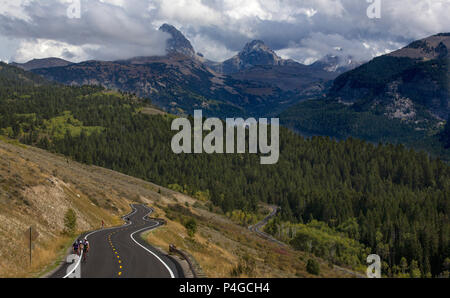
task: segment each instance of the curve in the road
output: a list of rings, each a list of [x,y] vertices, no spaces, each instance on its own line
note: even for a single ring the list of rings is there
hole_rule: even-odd
[[[153,212],[152,209],[142,205],[132,205],[133,212],[123,217],[126,222],[124,226],[97,230],[79,238],[87,238],[91,247],[87,261],[76,264],[65,264],[50,277],[58,278],[72,275],[67,271],[74,271],[76,265],[80,266],[81,278],[166,278],[183,277],[183,273],[178,263],[171,258],[162,254],[139,237],[142,232],[154,229],[163,224],[161,222],[153,220],[147,216]],[[67,269],[71,266],[70,270]]]
[[[257,234],[261,237],[265,239],[278,244],[281,246],[287,246],[286,244],[276,239],[272,236],[260,230],[269,222],[269,220],[276,216],[280,208],[281,207],[275,206],[270,206],[271,210],[272,209],[271,213],[260,222],[254,225],[250,226],[249,225],[249,230]]]

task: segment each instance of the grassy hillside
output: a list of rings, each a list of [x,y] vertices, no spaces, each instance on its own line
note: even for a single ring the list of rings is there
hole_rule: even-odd
[[[62,259],[73,238],[63,235],[63,215],[68,208],[73,208],[76,212],[79,232],[100,228],[102,218],[107,225],[117,225],[122,223],[119,216],[130,212],[129,203],[144,203],[156,208],[155,216],[166,218],[168,225],[147,235],[149,241],[167,251],[169,244],[173,244],[191,254],[209,277],[231,277],[233,269],[250,255],[255,262],[247,273],[250,276],[281,277],[312,276],[306,272],[306,260],[315,257],[309,254],[288,249],[281,249],[275,245],[254,235],[245,227],[238,226],[227,218],[207,211],[205,205],[190,197],[138,179],[105,169],[81,164],[36,148],[25,146],[9,139],[1,139],[0,145],[0,236],[6,245],[0,246],[0,277],[36,277],[53,268],[57,260]],[[35,227],[39,234],[33,250],[33,265],[29,268],[28,259],[28,244],[24,235],[29,226]],[[180,222],[180,216],[197,219],[199,229],[194,238],[188,237],[186,229]],[[350,277],[352,276],[329,268],[326,262],[318,259],[321,264],[321,277]]]
[[[92,230],[100,227],[102,219],[108,225],[116,225],[120,223],[119,215],[127,213],[130,208],[127,204],[137,196],[127,196],[123,193],[119,193],[112,188],[99,185],[94,182],[97,175],[94,171],[89,171],[81,165],[69,162],[65,158],[49,154],[41,150],[24,146],[2,138],[0,145],[0,236],[4,245],[0,245],[0,277],[27,277],[40,275],[47,269],[51,269],[56,258],[62,257],[71,243],[73,235],[65,235],[64,215],[70,208],[75,211],[77,219],[77,232]],[[31,225],[39,234],[34,244],[32,266],[29,265],[29,244],[26,232]]]

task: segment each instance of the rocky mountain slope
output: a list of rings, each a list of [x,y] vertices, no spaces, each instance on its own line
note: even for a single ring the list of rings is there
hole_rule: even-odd
[[[396,51],[388,55],[394,57],[407,57],[407,58],[423,60],[448,58],[449,51],[450,47],[450,33],[442,33],[420,40],[416,41],[404,48]]]
[[[330,92],[329,96],[347,103],[370,102],[373,109],[380,104],[386,108],[385,112],[386,116],[407,121],[423,121],[418,113],[423,106],[436,120],[447,120],[450,110],[449,100],[450,96],[449,89],[449,66],[448,46],[450,46],[450,35],[443,34],[430,37],[413,43],[402,49],[387,55],[379,57],[364,65],[337,78]]]
[[[168,33],[171,37],[167,40],[166,49],[167,53],[170,54],[178,53],[191,58],[195,58],[196,54],[194,49],[189,40],[187,40],[183,34],[173,26],[168,24],[163,24],[159,30]]]
[[[450,34],[439,34],[412,43],[404,48],[387,55],[378,57],[363,65],[336,78],[326,98],[319,101],[301,103],[281,115],[286,124],[306,134],[322,134],[342,138],[353,136],[376,142],[380,141],[401,142],[408,144],[414,144],[422,149],[429,147],[442,153],[439,144],[433,136],[437,135],[450,115],[450,80],[448,47],[450,46]]]

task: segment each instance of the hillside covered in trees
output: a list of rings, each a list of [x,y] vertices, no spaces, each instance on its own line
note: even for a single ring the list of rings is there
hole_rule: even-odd
[[[389,54],[377,57],[369,62],[341,75],[335,79],[326,97],[301,102],[281,113],[280,118],[283,125],[306,135],[324,135],[341,139],[352,137],[376,143],[383,142],[402,144],[417,150],[423,150],[446,161],[450,161],[450,149],[440,137],[444,123],[449,119],[450,83],[450,58],[449,54],[450,34],[444,33],[431,36],[414,42],[404,48]]]
[[[352,222],[351,231],[345,235],[380,254],[388,267],[399,266],[403,258],[409,263],[416,262],[422,276],[437,276],[445,270],[445,259],[450,257],[450,167],[440,160],[432,159],[425,153],[412,151],[400,145],[377,145],[350,138],[344,141],[336,141],[326,137],[303,138],[288,130],[280,128],[280,162],[273,166],[260,165],[259,156],[246,154],[220,155],[175,155],[170,146],[173,133],[170,129],[172,115],[148,115],[143,112],[148,103],[127,94],[107,91],[99,87],[67,87],[51,84],[18,69],[0,63],[0,134],[65,155],[79,161],[112,169],[165,186],[175,185],[188,194],[208,200],[223,213],[239,209],[248,212],[256,211],[259,201],[281,206],[281,221],[302,224],[319,221],[334,229]]]

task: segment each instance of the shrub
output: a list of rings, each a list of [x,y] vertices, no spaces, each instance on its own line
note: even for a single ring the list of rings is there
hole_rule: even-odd
[[[254,259],[249,255],[244,255],[244,256],[240,258],[239,263],[234,267],[233,268],[230,273],[232,277],[239,277],[244,274],[248,277],[250,277],[254,275],[256,267],[256,263]]]
[[[185,224],[185,226],[187,230],[187,232],[190,237],[194,237],[194,236],[197,231],[197,221],[196,223],[195,219],[191,218]]]
[[[308,273],[315,275],[319,275],[320,273],[320,267],[319,263],[315,260],[313,259],[309,259],[307,263],[307,264],[306,268]]]
[[[72,209],[68,209],[65,215],[64,219],[65,231],[63,231],[67,234],[71,235],[75,233],[77,224],[77,220],[75,211]]]

